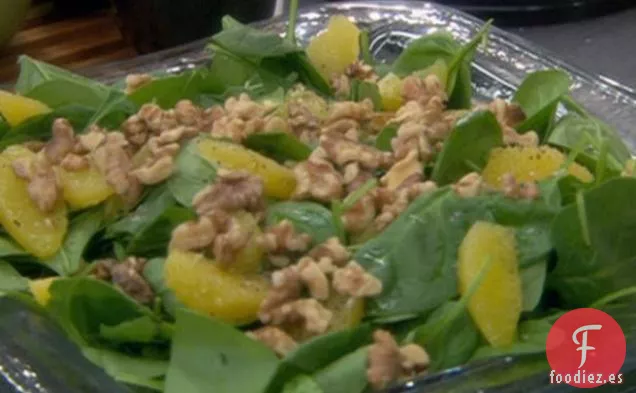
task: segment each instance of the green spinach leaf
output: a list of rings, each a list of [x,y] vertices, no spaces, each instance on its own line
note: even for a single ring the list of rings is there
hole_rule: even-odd
[[[193,140],[186,145],[179,154],[175,163],[176,171],[167,182],[167,186],[175,199],[182,205],[186,207],[191,207],[193,197],[202,189],[213,181],[216,176],[216,166],[198,154],[197,140]]]
[[[547,270],[547,261],[542,261],[520,269],[520,271],[522,286],[522,311],[533,311],[538,305],[544,292]]]
[[[20,94],[43,102],[52,108],[56,108],[73,104],[77,104],[92,108],[98,108],[110,93],[111,88],[93,80],[81,76],[55,66],[38,61],[26,56],[21,56],[18,61],[20,68],[20,73],[14,89]]]
[[[164,342],[170,340],[172,325],[159,321],[148,316],[143,316],[132,320],[126,321],[114,326],[101,325],[99,331],[100,336],[110,342],[123,343],[149,343]]]
[[[382,100],[377,84],[356,79],[353,79],[351,82],[349,101],[361,102],[368,98],[373,103],[375,110],[380,111],[383,107]]]
[[[162,256],[166,254],[167,246],[171,239],[171,234],[175,227],[184,222],[196,218],[196,214],[190,210],[179,206],[169,206],[153,221],[141,231],[134,235],[128,245],[127,250],[130,255],[134,255],[147,257]]]
[[[0,150],[12,145],[34,140],[48,140],[51,136],[51,128],[54,121],[58,118],[64,118],[68,120],[78,132],[84,129],[89,123],[94,114],[94,110],[80,105],[70,105],[72,106],[61,107],[56,109],[49,113],[41,115],[28,119],[8,132],[4,134],[0,140]]]
[[[233,24],[212,37],[211,42],[216,45],[236,55],[253,60],[261,60],[268,57],[280,57],[292,53],[302,51],[299,47],[285,40],[275,33],[262,31],[246,25],[242,25]]]
[[[167,314],[173,317],[176,315],[176,309],[184,307],[177,299],[174,293],[166,284],[164,278],[164,272],[165,258],[153,258],[146,263],[143,274],[144,278],[148,281],[154,292],[161,300],[163,308]]]
[[[128,96],[121,91],[117,90],[111,90],[108,95],[96,110],[96,111],[88,123],[89,125],[96,124],[109,129],[118,129],[127,118],[136,112],[138,108],[133,102],[128,99]]]
[[[586,117],[573,113],[570,113],[562,118],[555,126],[547,139],[548,143],[567,150],[572,150],[583,141],[587,140],[588,144],[586,149],[578,155],[577,160],[593,171],[601,155],[601,150],[605,144],[607,151],[607,157],[606,157],[608,168],[614,176],[620,173],[623,169],[625,164],[631,157],[630,152],[616,131],[610,127],[605,126],[594,118]]]
[[[11,239],[0,236],[0,257],[17,256],[24,256],[29,254],[21,247],[17,244]]]
[[[201,96],[205,94],[220,94],[224,90],[217,90],[218,80],[206,68],[202,68],[188,71],[175,75],[169,75],[154,80],[150,83],[139,88],[129,95],[129,100],[138,106],[152,102],[165,109],[173,108],[180,100],[189,99],[196,103],[200,103]]]
[[[168,368],[168,360],[134,356],[112,350],[100,348],[88,347],[83,347],[82,350],[83,355],[96,365],[102,368],[105,372],[116,380],[125,383],[149,388],[154,390],[163,391],[163,380]]]
[[[381,132],[377,136],[375,143],[376,148],[383,151],[392,151],[391,141],[397,136],[397,132],[399,127],[397,124],[392,124],[383,128]]]
[[[129,236],[133,236],[142,232],[145,228],[149,226],[167,209],[175,204],[175,201],[168,189],[162,185],[151,190],[148,194],[132,213],[122,218],[108,227],[106,233],[107,237]]]
[[[487,111],[477,111],[460,120],[455,126],[436,161],[432,175],[434,181],[441,185],[453,183],[466,174],[471,172],[478,168],[483,168],[487,162],[492,149],[503,144],[502,132],[494,115]]]
[[[353,258],[383,282],[383,293],[369,303],[368,314],[376,318],[383,318],[411,313],[415,314],[434,309],[456,296],[457,289],[455,268],[458,247],[471,225],[478,220],[484,220],[515,228],[521,268],[527,266],[546,256],[552,248],[550,240],[550,224],[555,214],[554,210],[541,201],[522,201],[510,199],[498,194],[465,199],[459,197],[448,187],[443,187],[414,201],[405,212],[380,235],[364,244]]]
[[[495,348],[487,345],[479,348],[475,353],[472,360],[508,355],[513,355],[537,353],[541,353],[545,352],[545,347],[548,334],[552,326],[560,314],[554,316],[552,315],[544,318],[524,321],[519,324],[518,331],[518,340],[511,346],[504,348]]]
[[[306,160],[312,152],[311,148],[303,143],[291,134],[283,132],[268,132],[266,133],[252,134],[246,138],[243,142],[245,146],[275,160],[282,163],[289,160],[298,161]]]
[[[83,261],[82,257],[87,246],[95,234],[99,232],[102,227],[104,217],[101,209],[97,208],[82,213],[78,215],[71,220],[70,227],[63,244],[55,256],[46,261],[45,264],[59,274],[63,276],[69,276],[74,274],[81,268]]]
[[[22,276],[7,262],[0,260],[0,295],[1,295],[7,292],[19,291],[28,289],[28,279]]]
[[[324,392],[335,393],[363,393],[368,386],[368,382],[366,373],[367,369],[367,361],[368,347],[363,347],[353,352],[346,355],[317,372],[314,376],[315,380]]]
[[[392,72],[401,77],[407,76],[414,72],[419,71],[431,66],[438,60],[443,60],[446,64],[450,64],[456,53],[460,51],[461,46],[450,33],[444,32],[436,32],[421,37],[411,42],[394,62],[392,66]]]
[[[549,129],[552,125],[558,104],[562,97],[568,93],[570,86],[570,79],[567,73],[559,70],[548,70],[544,71],[538,71],[528,75],[521,84],[515,93],[512,100],[520,105],[527,118],[516,128],[520,131],[527,131],[532,130],[536,132],[542,140],[546,137]]]
[[[432,313],[425,324],[415,330],[412,336],[414,342],[425,347],[431,358],[431,369],[436,370],[441,370],[463,364],[471,358],[480,343],[480,334],[464,306],[459,314],[455,317],[446,321],[448,315],[455,313],[459,302],[448,302],[441,306]],[[439,323],[444,323],[442,330],[437,328]]]
[[[69,337],[79,344],[84,345],[99,342],[100,326],[115,326],[127,321],[136,319],[143,316],[155,317],[151,311],[137,303],[131,298],[111,285],[99,280],[88,278],[78,277],[76,278],[64,278],[53,281],[50,288],[51,299],[47,306],[48,313],[58,321]]]
[[[320,386],[314,379],[309,376],[305,375],[299,375],[286,383],[281,392],[282,393],[324,393]]]
[[[588,191],[578,194],[575,203],[563,209],[555,218],[552,228],[552,240],[557,251],[558,259],[555,269],[549,274],[548,282],[550,287],[559,294],[566,305],[574,307],[583,307],[608,294],[623,288],[633,285],[633,278],[636,274],[636,206],[633,202],[633,197],[636,193],[636,178],[617,178],[609,181]]]
[[[255,393],[263,391],[278,366],[279,361],[273,352],[258,342],[248,337],[242,332],[217,320],[181,308],[177,313],[177,318],[173,340],[170,365],[167,373],[165,389],[165,393],[196,393],[209,390],[213,385],[215,393],[234,392]],[[246,370],[250,370],[248,378],[236,378]]]
[[[267,225],[273,225],[285,219],[291,221],[295,228],[299,231],[311,235],[313,244],[320,244],[332,237],[336,237],[338,233],[334,223],[331,211],[323,206],[312,202],[297,202],[287,201],[285,202],[280,202],[270,206],[267,210],[267,214],[266,221]]]

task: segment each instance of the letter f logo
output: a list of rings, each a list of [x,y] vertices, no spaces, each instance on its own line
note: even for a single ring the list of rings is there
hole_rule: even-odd
[[[596,348],[592,346],[587,346],[588,340],[588,330],[601,330],[602,325],[598,325],[588,325],[582,326],[574,331],[572,339],[575,344],[580,345],[577,349],[577,351],[581,351],[581,362],[578,368],[580,369],[585,363],[586,361],[587,352],[595,350]],[[580,343],[577,338],[578,334],[582,332],[582,339]]]

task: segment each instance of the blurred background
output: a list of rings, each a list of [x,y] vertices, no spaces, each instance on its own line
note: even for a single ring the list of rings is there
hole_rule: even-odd
[[[260,20],[285,12],[285,0],[27,0],[0,0],[0,83],[9,82],[17,76],[16,57],[23,53],[44,61],[72,69],[79,69],[124,59],[172,47],[211,35],[220,29],[220,17],[229,13],[244,22]],[[494,18],[497,25],[522,36],[550,50],[566,60],[588,71],[601,74],[625,84],[636,86],[636,54],[630,48],[636,40],[636,0],[437,0],[485,19]],[[301,7],[339,0],[300,0]]]

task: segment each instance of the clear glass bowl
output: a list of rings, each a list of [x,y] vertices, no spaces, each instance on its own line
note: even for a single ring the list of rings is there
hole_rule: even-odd
[[[132,391],[128,387],[115,383],[100,369],[88,362],[48,319],[12,300],[0,298],[0,392],[66,393],[120,393]],[[586,109],[617,128],[632,150],[636,152],[636,93],[630,88],[604,78],[588,74],[518,37],[494,28],[486,48],[478,53],[473,69],[475,91],[483,98],[508,97],[528,72],[548,68],[562,68],[571,75],[574,82],[573,95]],[[392,61],[411,39],[440,29],[448,30],[461,41],[465,41],[481,27],[482,21],[444,6],[421,2],[375,2],[334,3],[303,9],[298,19],[297,36],[303,44],[324,28],[330,16],[345,13],[370,32],[373,53],[381,61]],[[493,359],[451,369],[391,387],[386,393],[489,392],[568,392],[577,390],[566,385],[550,385],[547,371],[536,363],[546,362],[544,354]],[[125,61],[85,70],[84,74],[107,82],[116,82],[131,73],[158,71],[176,73],[210,63],[210,55],[204,51],[205,39],[187,45]],[[632,342],[627,351],[628,357],[623,368],[625,385],[605,385],[596,391],[636,391],[636,348]],[[287,25],[284,19],[277,18],[256,24],[262,28],[282,33]]]

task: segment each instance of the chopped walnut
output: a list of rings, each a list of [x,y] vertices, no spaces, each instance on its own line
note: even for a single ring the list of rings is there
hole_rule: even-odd
[[[502,190],[505,195],[510,198],[519,199],[528,199],[532,200],[537,199],[540,195],[540,191],[538,186],[536,182],[532,182],[518,183],[515,178],[511,173],[506,173],[501,177]]]
[[[358,79],[364,81],[371,82],[375,82],[378,80],[378,76],[375,72],[372,66],[369,65],[358,59],[357,61],[348,66],[345,71],[345,75],[351,78]]]
[[[358,122],[352,119],[344,118],[335,121],[323,127],[320,131],[321,134],[332,134],[341,135],[349,133],[353,131],[357,131],[360,126]],[[359,138],[355,138],[354,141],[357,142]],[[352,139],[350,136],[346,139]]]
[[[45,147],[45,143],[41,141],[28,141],[23,143],[23,146],[29,150],[35,153],[39,152]]]
[[[316,246],[309,251],[308,256],[316,260],[320,261],[325,258],[328,258],[331,262],[337,266],[344,266],[344,264],[350,260],[351,256],[350,252],[347,249],[340,241],[337,237],[333,237],[322,243]]]
[[[92,128],[88,133],[79,135],[78,137],[78,141],[84,151],[88,152],[92,152],[104,142],[106,138],[106,133],[102,130],[98,128]]]
[[[222,264],[230,264],[235,261],[238,253],[247,246],[248,242],[251,238],[252,232],[241,225],[238,219],[232,216],[228,216],[221,230],[217,235],[214,240],[213,246],[214,256],[217,261]]]
[[[212,218],[207,216],[203,216],[196,221],[185,222],[176,227],[173,231],[170,244],[170,248],[180,249],[185,251],[196,250],[201,250],[211,245],[215,238],[218,230]]]
[[[39,210],[45,212],[49,212],[53,210],[61,196],[61,192],[55,171],[51,164],[45,157],[39,155],[31,162],[29,183],[27,189],[30,199],[35,203]]]
[[[405,101],[416,101],[422,105],[426,106],[433,100],[438,101],[441,103],[446,102],[448,98],[445,90],[441,82],[436,74],[431,73],[423,79],[416,75],[412,75],[405,78],[403,82],[402,95]]]
[[[174,110],[163,111],[158,105],[151,103],[142,105],[137,115],[145,124],[149,133],[159,133],[166,130],[172,129],[178,126],[178,124]]]
[[[152,185],[157,184],[169,178],[174,173],[174,159],[170,156],[163,156],[155,161],[134,170],[130,173],[142,184],[147,185]]]
[[[262,323],[270,323],[273,318],[273,312],[278,308],[286,303],[300,298],[302,288],[302,284],[297,267],[293,265],[280,270],[274,271],[271,278],[272,286],[268,292],[266,297],[260,305],[259,314],[259,318]]]
[[[71,124],[67,119],[59,118],[53,122],[52,129],[52,139],[45,145],[44,150],[47,159],[54,164],[59,164],[66,155],[71,152],[75,144],[75,137],[73,128]]]
[[[452,187],[455,192],[462,198],[467,198],[474,197],[480,194],[483,186],[483,181],[481,175],[475,172],[471,172],[463,177],[456,183]]]
[[[252,175],[245,171],[231,171],[219,169],[215,183],[206,187],[197,193],[193,199],[193,204],[198,215],[202,216],[216,210],[232,211],[243,210],[258,212],[262,210],[263,206],[263,182],[260,177]]]
[[[376,296],[382,292],[382,282],[378,279],[366,271],[355,261],[350,261],[346,266],[335,271],[333,277],[333,286],[336,291],[337,292],[343,295],[347,295],[358,298]]]
[[[359,122],[369,120],[373,114],[374,108],[373,103],[370,99],[366,99],[361,102],[348,101],[334,102],[329,111],[326,122],[329,124],[341,119],[351,119]]]
[[[147,142],[149,135],[149,130],[145,122],[139,115],[135,114],[126,119],[121,126],[122,131],[130,143],[136,146],[141,146]]]
[[[68,153],[63,159],[59,165],[65,170],[73,172],[74,171],[81,171],[86,169],[90,167],[90,162],[86,156],[84,156],[72,153]]]
[[[374,177],[373,173],[369,170],[365,170],[360,167],[359,163],[355,162],[346,165],[344,169],[343,180],[346,186],[347,193],[351,193],[358,189]]]
[[[177,120],[180,125],[189,126],[193,127],[200,126],[203,120],[203,109],[195,105],[189,100],[180,100],[175,106],[174,110]]]
[[[307,287],[312,298],[319,300],[326,300],[329,296],[329,282],[326,275],[316,262],[316,261],[309,257],[302,257],[299,261],[297,266],[300,278]]]
[[[190,126],[179,126],[174,128],[166,130],[161,132],[158,138],[159,144],[164,145],[181,142],[185,139],[188,139],[194,137],[198,134],[198,129]]]
[[[122,140],[121,134],[112,132],[107,135],[104,143],[95,149],[93,153],[93,157],[95,164],[98,169],[105,177],[107,181],[113,188],[118,195],[126,195],[129,191],[133,189],[133,182],[137,182],[130,173],[132,166],[131,158],[125,149],[125,140]]]
[[[213,122],[211,134],[215,137],[229,138],[237,142],[241,141],[251,134],[262,131],[266,123],[264,117],[271,110],[268,106],[251,100],[247,94],[243,93],[238,98],[234,97],[228,98],[225,103],[225,114]]]
[[[392,161],[392,157],[391,153],[385,152],[368,145],[355,142],[348,139],[342,136],[331,133],[321,136],[320,141],[320,146],[331,161],[340,166],[344,166],[349,163],[354,162],[358,162],[363,168],[370,169],[375,169],[389,166]]]
[[[99,260],[93,263],[90,271],[90,275],[98,280],[109,281],[111,280],[111,270],[113,266],[118,262],[113,259],[105,259],[103,260]]]
[[[279,325],[302,322],[305,331],[311,334],[321,334],[326,332],[333,316],[333,313],[322,305],[318,300],[312,298],[308,299],[298,299],[284,304],[271,312],[271,324]]]
[[[419,345],[411,343],[403,346],[400,349],[402,374],[411,375],[423,372],[430,364],[430,357],[424,348]]]
[[[153,302],[155,296],[154,292],[149,284],[143,276],[143,269],[145,265],[145,259],[130,257],[123,262],[113,264],[110,270],[111,282],[121,289],[127,294],[136,300],[143,304],[149,304]]]
[[[351,84],[350,79],[347,75],[343,74],[335,74],[330,79],[331,86],[332,86],[336,97],[343,99],[349,97],[351,90]]]
[[[390,190],[395,190],[408,179],[413,179],[414,177],[419,180],[423,177],[423,164],[418,159],[418,155],[417,151],[412,151],[401,160],[395,163],[385,175],[381,179],[381,183]]]
[[[283,357],[297,348],[298,345],[294,339],[282,330],[276,327],[266,326],[246,333],[250,337],[262,343],[273,350],[278,356]]]
[[[503,129],[503,140],[504,144],[511,145],[515,145],[527,147],[535,147],[539,145],[539,138],[536,132],[532,131],[528,131],[522,134],[517,133],[512,127],[507,127]]]
[[[311,111],[307,106],[300,103],[290,102],[288,105],[288,124],[294,134],[302,141],[306,143],[311,143],[317,140],[320,127],[320,121]]]
[[[265,123],[263,129],[264,132],[288,132],[288,124],[286,120],[279,116],[275,115],[271,115],[265,118]]]
[[[376,218],[374,223],[376,231],[382,231],[402,213],[406,210],[410,203],[419,196],[437,189],[437,185],[431,181],[427,181],[422,183],[418,182],[409,184],[410,180],[406,179],[399,189],[393,191],[386,188],[380,188],[376,194],[376,202],[381,212]]]
[[[138,89],[151,83],[153,80],[152,76],[147,74],[129,74],[125,79],[126,86],[125,88],[125,92],[127,95],[131,94]]]
[[[423,126],[415,122],[402,123],[397,132],[396,137],[392,139],[391,144],[394,155],[396,159],[401,160],[405,158],[411,151],[417,152],[417,158],[425,163],[433,157],[433,150],[426,134],[426,126]]]
[[[382,330],[376,330],[373,335],[374,343],[369,347],[368,354],[368,359],[367,378],[369,382],[374,389],[382,389],[400,377],[402,371],[401,368],[402,358],[398,344],[389,332]]]
[[[162,144],[159,137],[151,137],[145,146],[151,154],[151,157],[147,157],[148,164],[153,164],[151,163],[160,158],[168,156],[172,157],[176,157],[181,147],[179,143],[168,143]]]
[[[447,118],[444,111],[444,106],[441,100],[435,99],[431,99],[425,107],[416,101],[409,101],[398,110],[395,117],[390,121],[393,123],[399,123],[403,124],[412,122],[424,127],[424,133],[431,143],[437,142],[446,138],[452,129],[453,117]]]
[[[500,124],[502,128],[509,127],[515,127],[526,119],[526,117],[521,107],[515,103],[511,103],[499,98],[492,100],[487,106],[487,109],[493,113]]]
[[[33,174],[32,167],[32,162],[33,160],[29,157],[21,157],[13,160],[11,164],[14,172],[16,176],[24,180],[30,180]]]
[[[282,267],[288,265],[291,261],[287,254],[292,253],[302,252],[307,250],[312,240],[310,235],[303,233],[297,233],[293,225],[290,221],[285,219],[276,224],[266,229],[265,233],[258,237],[257,241],[261,247],[265,249],[271,262],[276,266]]]
[[[362,197],[349,209],[343,213],[342,218],[344,227],[349,233],[356,234],[364,232],[373,221],[376,214],[376,209],[373,195],[367,194]]]
[[[299,199],[312,198],[324,202],[330,202],[331,200],[338,199],[342,196],[343,190],[343,182],[342,175],[334,168],[332,164],[325,160],[316,156],[311,156],[307,161],[301,162],[296,165],[293,170],[296,180],[296,188],[293,195],[294,199]]]

